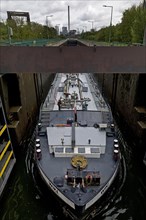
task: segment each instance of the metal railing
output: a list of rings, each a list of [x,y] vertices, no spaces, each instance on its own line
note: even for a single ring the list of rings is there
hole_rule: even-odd
[[[56,38],[52,38],[48,39],[40,39],[24,40],[12,40],[10,44],[9,40],[1,40],[0,43],[1,46],[6,46],[10,45],[15,46],[44,46],[52,44],[57,42],[61,40],[62,39]]]

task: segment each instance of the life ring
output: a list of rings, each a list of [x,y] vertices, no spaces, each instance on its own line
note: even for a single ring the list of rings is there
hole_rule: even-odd
[[[80,155],[75,155],[77,156],[72,157],[71,162],[72,166],[76,168],[78,167],[82,169],[84,169],[87,165],[87,160],[84,156]]]
[[[87,185],[91,185],[93,177],[91,174],[87,174],[85,178],[86,182]]]

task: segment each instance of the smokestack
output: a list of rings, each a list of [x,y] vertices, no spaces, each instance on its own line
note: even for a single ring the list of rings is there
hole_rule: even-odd
[[[70,31],[70,6],[68,6],[68,34]]]

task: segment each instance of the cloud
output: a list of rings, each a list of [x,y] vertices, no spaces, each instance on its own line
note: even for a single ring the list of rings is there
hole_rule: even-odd
[[[95,21],[94,22],[94,26],[97,27],[104,26],[108,26],[110,21],[110,17],[111,13],[110,8],[103,7],[103,5],[112,5],[114,10],[113,11],[113,24],[120,22],[122,15],[123,11],[130,7],[134,4],[139,5],[142,0],[85,0],[68,0],[64,1],[60,0],[22,0],[0,0],[0,5],[1,19],[6,20],[7,16],[7,11],[20,11],[29,12],[31,21],[43,24],[43,26],[46,22],[46,16],[53,15],[53,17],[48,17],[53,26],[60,23],[60,26],[67,26],[68,20],[68,4],[70,7],[70,11],[71,29],[79,28],[83,28],[83,26],[87,26],[87,30],[90,30],[92,24],[87,21],[91,20]]]

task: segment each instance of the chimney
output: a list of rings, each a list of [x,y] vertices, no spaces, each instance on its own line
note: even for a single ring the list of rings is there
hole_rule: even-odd
[[[70,31],[70,6],[68,6],[68,34]]]

